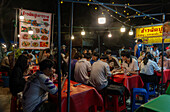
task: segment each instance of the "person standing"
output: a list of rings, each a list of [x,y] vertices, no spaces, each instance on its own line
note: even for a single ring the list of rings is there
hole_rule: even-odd
[[[142,42],[142,39],[138,39],[137,43],[134,48],[134,56],[138,57],[137,58],[137,60],[140,56],[140,46]]]

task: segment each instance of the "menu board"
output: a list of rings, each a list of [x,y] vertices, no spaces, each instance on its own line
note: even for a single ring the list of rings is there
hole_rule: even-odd
[[[20,34],[19,43],[19,48],[24,49],[45,49],[50,47],[50,43],[51,27],[51,13],[47,13],[35,11],[32,11],[23,9],[21,10],[20,11],[20,15],[22,14],[24,16],[24,20],[20,20],[19,29]],[[29,34],[28,31],[33,31],[33,34]]]

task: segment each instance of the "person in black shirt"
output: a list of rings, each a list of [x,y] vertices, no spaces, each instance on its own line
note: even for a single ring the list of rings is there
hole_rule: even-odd
[[[25,55],[20,55],[17,61],[16,62],[16,63],[13,69],[11,74],[10,75],[10,81],[9,85],[10,83],[9,87],[10,85],[10,90],[12,94],[12,95],[16,96],[17,94],[18,93],[23,91],[25,86],[26,81],[23,77],[24,72],[28,69],[29,65],[28,61],[28,57],[24,56]]]

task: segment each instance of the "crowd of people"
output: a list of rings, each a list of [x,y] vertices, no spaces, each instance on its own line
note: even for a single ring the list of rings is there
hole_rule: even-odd
[[[101,56],[98,52],[89,50],[85,50],[81,53],[76,50],[78,49],[72,48],[71,65],[71,80],[91,86],[95,88],[99,91],[103,90],[109,85],[115,83],[109,79],[114,72],[122,72],[125,74],[138,74],[142,78],[143,82],[151,82],[158,83],[159,78],[156,76],[154,71],[161,72],[162,60],[162,55],[164,59],[163,66],[164,64],[164,69],[170,69],[170,49],[167,49],[166,52],[159,53],[157,46],[154,46],[152,51],[148,52],[143,51],[139,53],[139,49],[135,45],[135,51],[134,55],[130,55],[132,54],[129,50],[121,49],[120,54],[121,59],[111,55],[112,51],[108,49]],[[53,81],[53,80],[57,80],[57,74],[59,70],[58,67],[58,53],[51,54],[50,49],[46,49],[42,51],[37,55],[34,55],[31,50],[26,51],[21,54],[16,61],[14,66],[10,69],[10,64],[9,55],[3,59],[1,63],[1,67],[2,67],[6,70],[11,70],[10,74],[10,90],[13,96],[17,97],[18,93],[22,93],[22,103],[24,112],[47,112],[47,110],[55,111],[56,109],[50,101],[48,101],[48,93],[55,95],[57,95],[58,90]],[[66,50],[66,46],[62,46],[63,48],[61,51],[61,72],[63,77],[68,75],[69,56]],[[36,63],[40,70],[33,74],[29,70],[31,65],[35,65]],[[29,73],[29,78],[25,78]],[[142,43],[140,40],[138,44]]]

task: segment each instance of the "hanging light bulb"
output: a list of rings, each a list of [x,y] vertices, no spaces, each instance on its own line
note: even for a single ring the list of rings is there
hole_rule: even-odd
[[[81,35],[85,35],[85,33],[84,28],[81,32]]]
[[[120,30],[121,32],[125,32],[126,30],[125,26],[123,24]]]
[[[111,32],[109,31],[108,37],[111,38],[112,36]]]
[[[129,35],[133,35],[133,33],[132,26],[129,32]]]
[[[72,35],[71,37],[72,41],[74,39],[74,35]]]
[[[98,18],[98,23],[101,24],[105,24],[106,22],[106,18],[104,14],[102,14],[102,16]]]
[[[18,35],[18,39],[20,37],[19,33]]]

